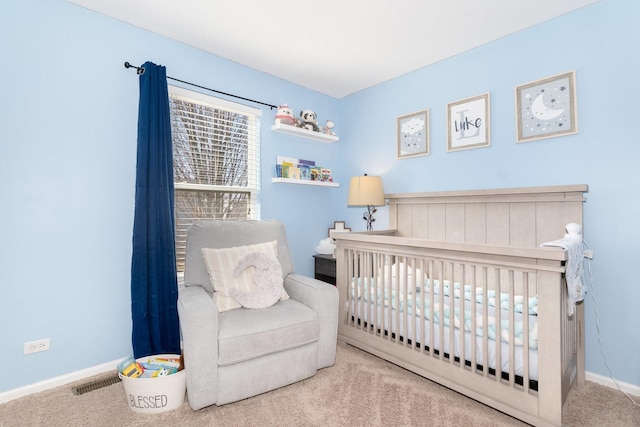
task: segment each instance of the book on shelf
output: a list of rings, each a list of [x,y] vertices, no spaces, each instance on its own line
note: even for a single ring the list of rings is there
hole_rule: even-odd
[[[310,166],[305,164],[301,164],[299,168],[300,170],[300,179],[307,180],[311,180],[311,168]]]
[[[293,179],[297,179],[297,180],[301,179],[301,177],[300,168],[296,166],[293,166],[288,169],[289,173],[289,174],[288,178]]]
[[[300,165],[304,165],[312,167],[312,166],[316,166],[316,165],[315,161],[302,159],[299,159],[298,164]]]
[[[320,180],[324,182],[333,182],[332,174],[331,169],[327,168],[321,168],[320,174],[321,174]]]
[[[315,161],[306,159],[299,159],[282,156],[277,156],[277,162],[275,168],[275,176],[278,178],[282,178],[306,180],[322,180],[323,176],[322,170],[328,170],[328,169],[317,166]]]

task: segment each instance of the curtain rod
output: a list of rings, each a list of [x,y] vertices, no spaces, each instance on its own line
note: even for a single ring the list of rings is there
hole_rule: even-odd
[[[220,94],[247,101],[267,106],[271,109],[277,109],[278,106],[247,98],[216,90],[199,85],[182,80],[168,76],[167,75],[167,79],[173,80],[182,83],[186,84]],[[130,62],[125,62],[124,65],[125,68],[135,68],[138,75],[142,75],[145,71],[143,67],[138,67],[129,63]]]

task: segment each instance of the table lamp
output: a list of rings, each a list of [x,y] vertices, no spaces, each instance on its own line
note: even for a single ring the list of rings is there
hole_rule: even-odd
[[[374,206],[380,206],[385,204],[383,186],[381,177],[377,176],[369,176],[365,174],[364,176],[351,177],[348,198],[348,206],[367,206],[367,211],[363,213],[363,218],[367,223],[367,230],[372,231],[372,224],[375,220],[372,215],[378,210]]]

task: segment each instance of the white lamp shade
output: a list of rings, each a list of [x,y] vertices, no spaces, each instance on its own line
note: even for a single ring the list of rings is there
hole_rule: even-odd
[[[381,177],[377,176],[364,176],[351,177],[350,183],[348,201],[348,206],[367,206],[371,205],[376,206],[381,206],[385,204],[383,185]]]

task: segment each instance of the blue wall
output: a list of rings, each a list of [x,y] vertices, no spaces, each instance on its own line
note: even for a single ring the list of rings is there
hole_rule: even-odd
[[[0,392],[115,360],[131,353],[129,279],[134,199],[138,83],[135,73],[122,67],[124,60],[138,65],[148,60],[167,66],[168,75],[274,104],[286,102],[297,109],[313,108],[322,120],[333,118],[341,142],[331,145],[270,132],[274,112],[263,108],[262,143],[262,218],[278,218],[286,223],[297,272],[311,275],[313,249],[335,220],[345,220],[352,229],[364,229],[360,208],[346,208],[348,177],[365,173],[383,175],[386,192],[402,192],[585,183],[590,186],[585,207],[585,238],[596,252],[593,264],[601,337],[616,379],[640,386],[640,369],[635,362],[640,351],[637,305],[640,292],[629,273],[639,254],[640,231],[634,223],[640,211],[637,195],[639,146],[633,135],[639,70],[636,52],[640,42],[635,17],[640,16],[640,5],[630,0],[603,0],[599,3],[339,100],[326,96],[58,0],[13,0],[4,5],[0,23],[0,50],[3,54],[0,115],[2,154],[0,158],[0,234],[4,242],[1,251],[0,347],[8,370],[0,384]],[[574,69],[577,75],[579,134],[520,144],[515,143],[514,86]],[[491,92],[492,147],[446,153],[445,104],[484,92]],[[340,190],[270,183],[276,155],[311,158],[332,168]],[[395,161],[395,116],[426,108],[431,110],[431,156]],[[608,377],[598,344],[591,291],[587,301],[587,370]],[[51,337],[51,351],[23,356],[23,342]],[[386,227],[387,211],[381,207],[375,227]]]
[[[287,103],[300,109],[313,107],[321,119],[333,118],[340,133],[337,100],[67,3],[61,0],[16,0],[5,2],[0,19],[1,85],[0,126],[2,130],[0,164],[0,234],[3,243],[1,251],[0,345],[6,369],[0,384],[1,392],[122,358],[131,353],[130,272],[135,180],[138,92],[138,79],[134,71],[123,68],[125,60],[137,65],[149,60],[167,67],[167,75],[273,104]],[[313,254],[316,245],[337,217],[338,189],[271,184],[276,155],[308,157],[330,167],[338,155],[339,145],[306,141],[270,131],[276,111],[263,108],[261,179],[263,218],[278,218],[286,224],[297,271],[313,274]],[[23,342],[50,337],[51,351],[23,356]]]
[[[640,257],[640,190],[640,142],[637,136],[640,63],[637,55],[640,38],[637,19],[640,15],[640,3],[632,0],[603,0],[598,3],[342,99],[340,103],[342,175],[348,176],[366,173],[382,175],[386,193],[573,184],[589,184],[584,213],[584,238],[596,254],[591,265],[596,292],[590,289],[586,302],[586,371],[609,377],[599,345],[594,310],[599,312],[600,335],[613,375],[617,380],[640,386],[640,342],[639,317],[640,289],[632,267]],[[576,71],[579,133],[574,135],[516,144],[515,86],[572,70]],[[447,153],[446,148],[446,104],[488,92],[491,97],[491,147]],[[431,126],[431,156],[395,160],[395,117],[430,108]],[[360,208],[347,208],[347,189],[341,189],[340,214],[350,226],[364,228]],[[383,228],[389,210],[380,208],[375,228]]]

